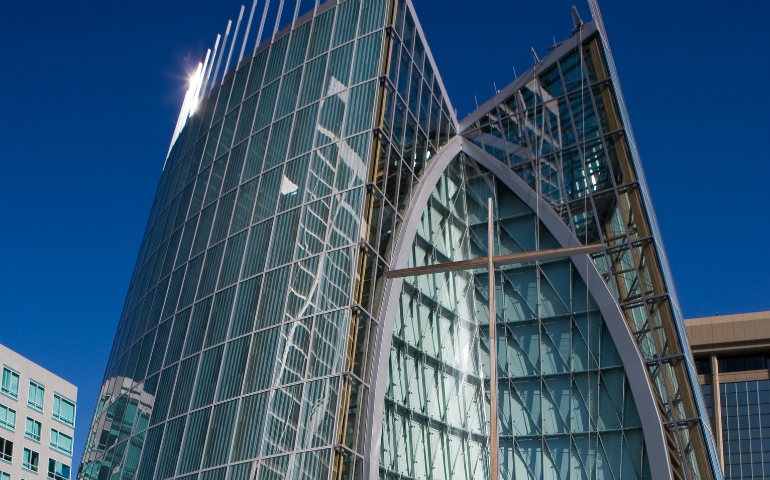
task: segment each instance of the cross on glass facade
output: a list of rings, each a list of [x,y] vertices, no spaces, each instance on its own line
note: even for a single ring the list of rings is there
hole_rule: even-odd
[[[386,271],[386,277],[392,278],[405,277],[416,277],[422,275],[434,275],[438,273],[475,270],[486,267],[487,272],[494,272],[496,266],[521,264],[563,258],[573,255],[594,253],[602,250],[600,246],[588,246],[549,250],[542,252],[512,254],[501,256],[494,256],[495,234],[493,215],[493,198],[489,197],[487,204],[488,217],[487,228],[487,256],[483,258],[456,262],[449,262],[397,270]],[[496,347],[489,349],[489,400],[490,406],[489,429],[489,466],[491,478],[499,478],[498,450],[499,446],[498,429],[499,414],[498,410],[497,371]],[[495,305],[495,275],[488,273],[489,317],[496,326],[497,320]],[[488,345],[493,346],[497,344],[496,328],[488,328]]]

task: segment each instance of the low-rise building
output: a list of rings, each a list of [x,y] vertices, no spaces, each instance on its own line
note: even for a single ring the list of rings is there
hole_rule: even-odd
[[[717,445],[721,445],[719,456],[724,469],[725,480],[770,478],[770,376],[768,369],[770,358],[770,311],[753,313],[707,317],[686,320],[685,324],[701,387]]]
[[[70,480],[77,396],[77,387],[6,347],[0,344],[0,364],[2,368],[2,383],[0,389],[0,480]]]

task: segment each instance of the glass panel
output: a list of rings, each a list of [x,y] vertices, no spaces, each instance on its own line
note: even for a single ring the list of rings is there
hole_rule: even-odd
[[[280,118],[293,111],[294,111],[302,75],[302,69],[299,68],[284,76],[281,83],[280,96],[279,94],[275,116],[276,118]]]
[[[307,22],[296,28],[291,35],[291,43],[288,52],[285,67],[285,71],[289,71],[304,61],[306,52],[308,45],[308,40],[311,26],[311,22]]]
[[[53,417],[71,426],[74,426],[75,418],[75,403],[57,394],[54,395]]]
[[[261,393],[263,394],[252,395],[242,399],[234,436],[231,458],[232,462],[254,458],[258,455],[261,442],[265,417],[264,413],[267,407],[268,393]]]
[[[282,179],[278,208],[278,211],[281,212],[301,204],[303,199],[303,194],[305,191],[305,182],[308,172],[308,164],[310,157],[307,155],[291,161],[287,163]],[[281,216],[277,218],[280,220]]]
[[[29,387],[28,398],[28,405],[38,410],[42,411],[44,403],[44,387],[40,385],[33,381],[30,381]]]
[[[352,39],[355,35],[357,28],[360,5],[360,0],[352,0],[343,4],[338,7],[337,19],[333,39],[333,46],[340,45]]]
[[[267,66],[264,83],[267,84],[279,76],[283,71],[283,67],[284,61],[289,39],[289,35],[283,37],[271,46],[270,51],[270,55]]]
[[[181,459],[177,469],[177,474],[184,474],[198,469],[200,465],[202,455],[211,412],[211,408],[204,408],[206,409],[196,411],[190,415],[182,447]]]
[[[246,159],[242,178],[245,182],[261,172],[269,134],[270,130],[268,127],[253,135],[250,143]]]
[[[1,391],[5,394],[13,398],[17,398],[18,394],[19,376],[18,374],[5,367],[4,366],[3,373]]]
[[[247,99],[253,94],[258,91],[261,86],[268,54],[268,50],[265,50],[257,55],[251,63],[251,71],[250,71],[248,84],[245,95]]]
[[[378,72],[379,60],[382,54],[382,45],[381,47],[382,35],[380,31],[357,40],[355,59],[351,84],[356,84],[377,76]]]
[[[295,458],[293,476],[293,480],[307,480],[324,479],[328,478],[331,460],[331,449],[325,449],[323,450],[318,450],[297,454]]]
[[[295,209],[276,217],[276,226],[274,230],[268,262],[267,268],[271,268],[288,263],[292,258],[299,221],[300,209]]]
[[[289,153],[289,159],[309,151],[313,145],[313,136],[314,136],[319,104],[316,103],[298,112],[296,117]]]
[[[299,97],[299,102],[298,107],[302,107],[320,98],[324,81],[324,76],[326,69],[327,54],[308,62],[305,68],[305,73],[302,86]]]
[[[308,58],[313,58],[320,54],[324,53],[328,50],[331,37],[335,14],[336,10],[332,9],[320,15],[313,20],[313,28],[308,49]]]
[[[236,289],[234,286],[219,292],[215,295],[211,314],[206,331],[205,348],[222,343],[225,339]]]
[[[353,88],[350,93],[349,105],[345,131],[345,136],[356,134],[365,130],[368,130],[371,126],[372,113],[376,94],[376,82],[373,81]]]
[[[16,419],[16,411],[4,405],[0,404],[0,425],[9,429],[13,431],[15,429]],[[28,418],[28,427],[31,419]]]
[[[241,278],[248,278],[263,271],[268,249],[268,244],[273,221],[272,219],[261,223],[251,228],[249,236],[248,246],[246,250]]]
[[[239,284],[238,289],[238,293],[233,314],[229,337],[231,338],[239,336],[249,332],[253,329],[257,306],[260,293],[262,276],[258,276]]]
[[[213,410],[212,419],[209,425],[208,437],[205,450],[203,456],[202,467],[205,468],[224,464],[228,460],[234,425],[238,409],[238,400],[234,400],[229,402],[216,405]]]
[[[282,163],[285,161],[292,127],[293,117],[291,115],[279,121],[274,124],[271,130],[270,140],[267,149],[264,168],[269,169]]]
[[[302,395],[302,385],[296,385],[273,391],[267,415],[262,455],[271,455],[288,451],[293,449],[297,431]]]
[[[276,359],[275,355],[278,343],[280,329],[278,327],[258,332],[254,334],[249,357],[247,370],[243,389],[245,393],[251,393],[266,389],[272,384],[273,368]]]

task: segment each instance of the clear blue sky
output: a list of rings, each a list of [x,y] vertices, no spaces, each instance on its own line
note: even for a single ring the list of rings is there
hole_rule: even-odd
[[[114,334],[185,88],[185,79],[231,18],[236,19],[242,1],[79,2],[7,0],[0,2],[0,43],[3,47],[0,93],[0,342],[80,387],[73,470],[77,468]],[[768,143],[770,100],[770,31],[765,24],[770,15],[770,2],[655,1],[649,2],[602,2],[603,14],[684,314],[688,317],[770,310],[770,204]],[[452,102],[461,119],[475,107],[474,94],[482,101],[513,79],[513,67],[520,73],[531,67],[530,46],[544,56],[549,43],[567,37],[572,27],[569,1],[501,1],[415,0],[416,8]],[[590,18],[586,4],[575,0],[585,21]]]

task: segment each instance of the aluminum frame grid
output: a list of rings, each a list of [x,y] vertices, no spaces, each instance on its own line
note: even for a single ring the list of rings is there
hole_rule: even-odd
[[[721,427],[724,438],[722,447],[724,454],[724,475],[726,479],[734,480],[745,479],[762,479],[770,477],[770,463],[765,457],[768,451],[766,447],[770,438],[768,410],[770,410],[770,380],[750,380],[752,381],[720,383],[718,388],[721,402]],[[713,398],[716,393],[710,384],[701,385],[705,397]],[[709,408],[710,417],[714,414]]]

